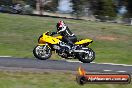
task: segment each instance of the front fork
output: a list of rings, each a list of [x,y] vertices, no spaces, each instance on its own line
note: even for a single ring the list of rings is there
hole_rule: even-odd
[[[38,44],[39,46],[43,46],[43,50],[46,50],[46,47],[49,47],[47,43],[43,44]]]

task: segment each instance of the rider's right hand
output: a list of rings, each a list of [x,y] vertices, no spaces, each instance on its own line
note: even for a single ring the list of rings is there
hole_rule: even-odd
[[[50,36],[52,36],[58,33],[56,32],[51,32]]]

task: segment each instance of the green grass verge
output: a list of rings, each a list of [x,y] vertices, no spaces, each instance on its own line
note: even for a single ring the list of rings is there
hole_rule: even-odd
[[[23,16],[19,15],[3,14],[0,13],[0,55],[9,55],[15,57],[23,57],[32,58],[34,57],[32,53],[33,48],[34,48],[37,43],[37,39],[43,32],[48,31],[48,30],[53,31],[56,29],[55,26],[59,19],[60,20],[64,20],[68,25],[71,30],[80,38],[90,38],[94,40],[94,43],[90,46],[96,53],[96,57],[95,62],[117,63],[128,64],[132,64],[132,54],[131,56],[132,48],[132,26],[128,26],[120,24],[109,23],[95,22],[79,20],[73,20],[57,18],[43,17]],[[55,59],[59,57],[55,55],[54,55],[52,56],[55,56],[51,58]]]
[[[74,75],[69,72],[64,72],[58,73],[60,72],[55,72],[51,73],[51,72],[38,73],[34,73],[30,72],[31,73],[25,72],[13,72],[3,71],[1,72],[0,70],[0,88],[131,88],[132,86],[132,84],[87,84],[83,86],[80,85],[76,83],[76,75]]]

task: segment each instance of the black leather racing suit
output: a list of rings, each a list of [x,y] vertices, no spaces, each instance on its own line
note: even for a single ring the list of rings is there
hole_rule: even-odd
[[[69,44],[71,47],[75,44],[73,43],[77,41],[77,37],[73,34],[75,33],[72,33],[68,27],[69,26],[66,26],[64,27],[56,33],[61,34],[59,35],[63,36],[62,41]]]

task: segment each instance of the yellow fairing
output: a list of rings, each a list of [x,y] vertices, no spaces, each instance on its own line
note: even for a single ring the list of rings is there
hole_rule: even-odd
[[[62,36],[57,36],[54,38],[61,39],[62,39]]]
[[[84,39],[86,40],[82,40],[75,43],[77,45],[79,45],[87,43],[90,43],[94,40],[88,39]]]
[[[47,44],[38,44],[39,46],[43,46]]]
[[[47,44],[37,44],[40,46],[45,46]],[[47,46],[50,48],[51,48],[49,45]]]
[[[46,35],[46,33],[42,34],[44,35],[39,39],[39,44],[43,44],[47,42],[48,43],[55,44],[57,44],[61,41],[60,40],[55,38],[51,36]]]

